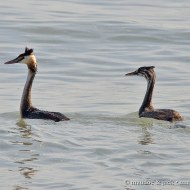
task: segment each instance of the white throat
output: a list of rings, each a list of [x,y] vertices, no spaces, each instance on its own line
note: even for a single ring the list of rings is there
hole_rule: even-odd
[[[22,59],[21,63],[29,64],[32,63],[36,63],[37,65],[37,61],[36,58],[34,54],[30,54],[32,55],[25,56],[23,60]]]

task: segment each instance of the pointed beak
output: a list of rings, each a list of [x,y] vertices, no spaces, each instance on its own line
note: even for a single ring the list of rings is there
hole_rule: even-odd
[[[14,64],[19,62],[23,60],[25,58],[22,56],[18,56],[18,57],[12,60],[6,62],[3,64]]]
[[[138,75],[138,71],[136,71],[129,73],[125,74],[125,76],[131,76]]]

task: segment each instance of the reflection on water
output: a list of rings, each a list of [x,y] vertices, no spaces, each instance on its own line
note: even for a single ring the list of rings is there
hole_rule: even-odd
[[[151,134],[148,130],[148,128],[144,127],[142,129],[142,134],[139,138],[138,142],[143,145],[154,144],[155,143],[153,138],[153,134]]]
[[[34,158],[34,155],[33,157],[21,160],[15,161],[15,163],[26,164],[27,162],[31,162],[39,159],[35,156],[38,156],[36,153]]]
[[[22,175],[26,178],[31,179],[35,174],[36,176],[36,174],[38,170],[33,169],[35,168],[25,167],[20,167],[20,169],[19,170]]]
[[[28,190],[30,189],[19,186],[14,186],[14,189],[12,190]]]
[[[25,128],[25,130],[27,126],[31,126],[29,125],[28,125],[26,121],[24,120],[26,119],[24,119],[20,118],[22,119],[18,119],[20,120],[15,124],[22,128]]]
[[[33,150],[33,144],[34,139],[32,129],[33,128],[29,125],[23,119],[16,123],[17,127],[14,128],[14,133],[19,135],[15,138],[18,139],[15,141],[11,140],[11,142],[12,144],[17,146],[17,155],[19,155],[15,157],[15,162],[13,163],[20,164],[16,167],[18,167],[18,172],[27,179],[30,179],[37,174],[38,170],[33,167],[30,166],[32,166],[34,162],[38,161],[40,154],[36,153],[34,155]],[[18,186],[13,187],[16,189],[14,190],[20,190],[29,189],[21,186],[16,185]]]

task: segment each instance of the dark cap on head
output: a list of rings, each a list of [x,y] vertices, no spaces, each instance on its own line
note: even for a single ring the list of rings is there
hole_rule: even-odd
[[[30,49],[26,47],[25,50],[26,51],[22,54],[25,56],[27,56],[33,53],[33,49]]]

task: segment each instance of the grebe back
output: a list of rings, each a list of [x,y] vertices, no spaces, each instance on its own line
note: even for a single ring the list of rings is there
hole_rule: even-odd
[[[25,52],[21,54],[16,58],[12,60],[5,62],[5,64],[23,63],[27,65],[28,67],[28,74],[26,82],[24,88],[21,100],[20,108],[20,112],[21,118],[38,119],[42,119],[53,120],[57,122],[60,121],[64,120],[68,120],[70,119],[61,113],[57,112],[52,112],[40,110],[34,107],[33,108],[31,97],[31,91],[34,78],[37,71],[37,63],[36,58],[33,52],[33,49],[28,49],[26,46],[25,51]]]

